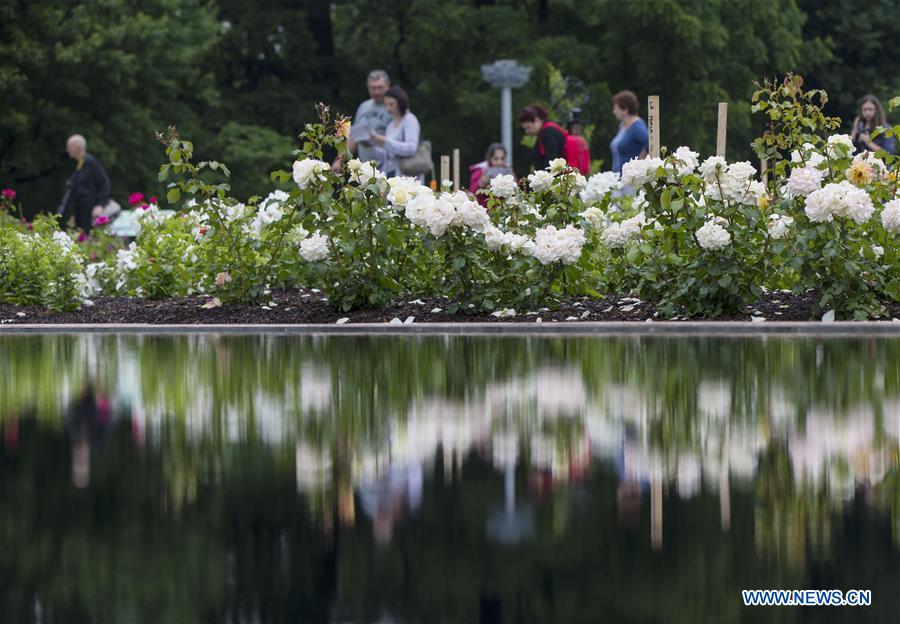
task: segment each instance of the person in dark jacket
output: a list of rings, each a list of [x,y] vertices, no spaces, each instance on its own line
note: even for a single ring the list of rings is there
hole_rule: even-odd
[[[69,156],[77,162],[75,170],[67,181],[66,193],[58,212],[66,220],[69,214],[74,213],[76,227],[88,234],[91,230],[95,216],[99,215],[109,200],[111,188],[110,180],[105,169],[100,161],[86,151],[86,139],[80,135],[73,135],[67,140],[66,150]]]
[[[533,150],[535,170],[545,169],[553,159],[564,158],[564,150],[566,142],[566,136],[563,130],[556,124],[548,121],[548,111],[542,106],[538,104],[531,104],[520,111],[518,118],[521,126],[526,134],[533,135],[537,137]]]
[[[866,95],[860,101],[857,116],[854,121],[851,137],[857,154],[867,151],[875,152],[882,150],[891,155],[897,154],[896,137],[888,137],[883,134],[872,139],[871,135],[877,127],[888,127],[886,116],[883,107],[877,97],[873,95]]]

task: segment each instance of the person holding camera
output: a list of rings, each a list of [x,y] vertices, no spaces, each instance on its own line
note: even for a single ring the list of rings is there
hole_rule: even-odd
[[[873,95],[866,95],[860,100],[858,114],[854,121],[851,137],[857,154],[867,151],[875,152],[882,150],[894,156],[897,152],[895,138],[882,135],[872,138],[872,133],[878,126],[887,127],[887,122],[883,107],[878,99]]]

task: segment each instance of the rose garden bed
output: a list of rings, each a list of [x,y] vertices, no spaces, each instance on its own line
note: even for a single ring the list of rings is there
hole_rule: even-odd
[[[685,146],[625,163],[621,174],[601,171],[587,178],[561,158],[519,180],[508,174],[495,177],[480,198],[445,185],[431,189],[412,177],[388,177],[371,163],[353,159],[337,172],[324,160],[329,152],[345,153],[348,121],[319,106],[319,123],[306,125],[292,170],[272,172],[273,190],[265,197],[231,197],[227,166],[214,161],[193,162],[194,146],[171,129],[164,137],[168,161],[159,170],[171,212],[152,201],[134,207],[137,238],[125,248],[106,231],[90,238],[60,231],[55,218],[41,217],[30,223],[12,219],[14,194],[0,199],[0,300],[2,322],[269,323],[400,322],[512,320],[523,321],[694,319],[754,320],[895,319],[900,295],[900,158],[881,151],[856,153],[850,136],[834,133],[841,121],[824,115],[825,93],[803,91],[800,78],[788,75],[782,83],[767,82],[754,94],[754,108],[767,116],[765,132],[753,144],[766,173],[747,161],[729,162],[719,155],[706,158]],[[878,131],[900,136],[900,126]]]

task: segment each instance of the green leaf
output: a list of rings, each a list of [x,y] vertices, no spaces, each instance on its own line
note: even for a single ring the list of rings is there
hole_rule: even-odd
[[[177,188],[170,188],[166,195],[168,203],[173,204],[177,203],[180,199],[181,191]]]

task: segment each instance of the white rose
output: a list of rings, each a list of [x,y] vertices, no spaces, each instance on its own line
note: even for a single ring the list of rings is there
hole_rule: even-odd
[[[828,137],[827,142],[828,146],[832,148],[839,146],[843,146],[848,150],[846,154],[852,154],[854,148],[852,140],[850,136],[846,134],[836,134]],[[837,154],[837,150],[832,150],[836,156]]]
[[[552,160],[549,164],[548,169],[553,176],[557,176],[563,173],[567,170],[568,166],[567,161],[563,158],[557,158]]]
[[[539,170],[528,176],[529,185],[534,192],[541,192],[549,188],[553,180],[553,176],[549,171],[543,170]]]
[[[452,203],[443,196],[434,200],[426,207],[424,215],[425,224],[434,236],[439,238],[444,234],[453,221],[456,216],[456,210]]]
[[[294,162],[293,167],[293,179],[300,189],[304,189],[317,181],[323,181],[327,180],[326,172],[330,170],[329,165],[323,161],[312,159],[305,159]]]
[[[845,215],[860,225],[870,219],[874,213],[875,209],[872,200],[868,193],[864,190],[855,186],[845,180],[841,185],[845,185],[843,196],[844,209]]]
[[[612,223],[602,231],[600,238],[602,243],[610,248],[621,248],[625,246],[627,239],[623,232],[620,223]]]
[[[696,239],[702,248],[713,251],[721,249],[729,245],[731,240],[731,234],[715,220],[711,219],[695,232]]]
[[[816,190],[809,194],[806,198],[804,206],[805,213],[811,222],[829,222],[833,220],[834,206],[836,202],[833,189],[829,188],[834,185],[829,185],[824,188]]]
[[[329,252],[328,245],[328,238],[320,233],[314,233],[300,242],[300,254],[303,259],[309,262],[315,262],[323,260],[328,257]]]
[[[659,168],[664,166],[664,162],[659,158],[636,158],[623,164],[621,179],[623,184],[636,188],[656,179],[656,173]]]
[[[512,233],[506,233],[506,243],[512,251],[516,252],[521,251],[528,255],[532,255],[534,244],[528,236]]]
[[[537,230],[534,242],[533,256],[545,265],[560,261],[566,264],[574,264],[580,258],[585,240],[585,236],[583,231],[570,225],[560,230],[553,226],[545,226]]]
[[[580,194],[582,201],[588,204],[601,202],[606,198],[608,194],[621,188],[622,184],[618,173],[609,171],[595,174],[588,178],[585,188]]]
[[[490,223],[486,208],[479,203],[471,200],[466,196],[465,201],[459,203],[455,206],[456,214],[454,218],[454,225],[464,225],[478,232],[483,231]]]
[[[882,211],[881,218],[883,226],[888,232],[895,233],[900,232],[900,199],[894,199],[885,203]]]
[[[824,176],[824,172],[811,166],[792,169],[787,185],[787,192],[794,197],[806,197],[811,193],[821,188],[821,183]]]
[[[593,229],[598,229],[604,225],[606,221],[606,217],[602,210],[596,207],[590,207],[581,212],[581,217],[587,221]]]
[[[500,249],[503,245],[507,244],[507,241],[505,233],[497,227],[492,226],[485,229],[484,233],[486,246],[493,251]]]
[[[699,153],[692,151],[688,146],[680,146],[675,151],[673,155],[678,162],[676,165],[676,169],[679,175],[683,176],[693,172],[697,168],[699,161]]]
[[[360,185],[366,185],[372,180],[385,179],[385,174],[377,169],[372,161],[363,162],[358,159],[353,159],[348,164],[348,169],[350,172],[349,180]]]
[[[410,222],[418,226],[427,226],[426,217],[427,213],[431,210],[431,205],[437,200],[432,193],[421,193],[412,198],[406,203],[405,210],[405,215]]]
[[[720,178],[724,176],[728,167],[727,162],[723,157],[717,156],[711,156],[704,161],[700,166],[700,172],[705,181],[712,183],[716,181],[717,171]]]
[[[793,218],[787,215],[773,214],[769,217],[768,232],[770,239],[781,239],[786,236],[789,226],[793,224]]]
[[[430,189],[420,184],[417,179],[410,177],[402,176],[387,179],[389,190],[387,198],[390,203],[396,207],[400,207],[404,206],[411,200],[423,192],[431,193]]]
[[[497,197],[504,198],[512,197],[517,192],[517,185],[514,176],[505,174],[496,176],[490,181],[490,189],[492,194]]]
[[[756,169],[748,161],[741,161],[730,164],[727,169],[727,175],[742,182],[746,182],[752,178],[756,173]]]

